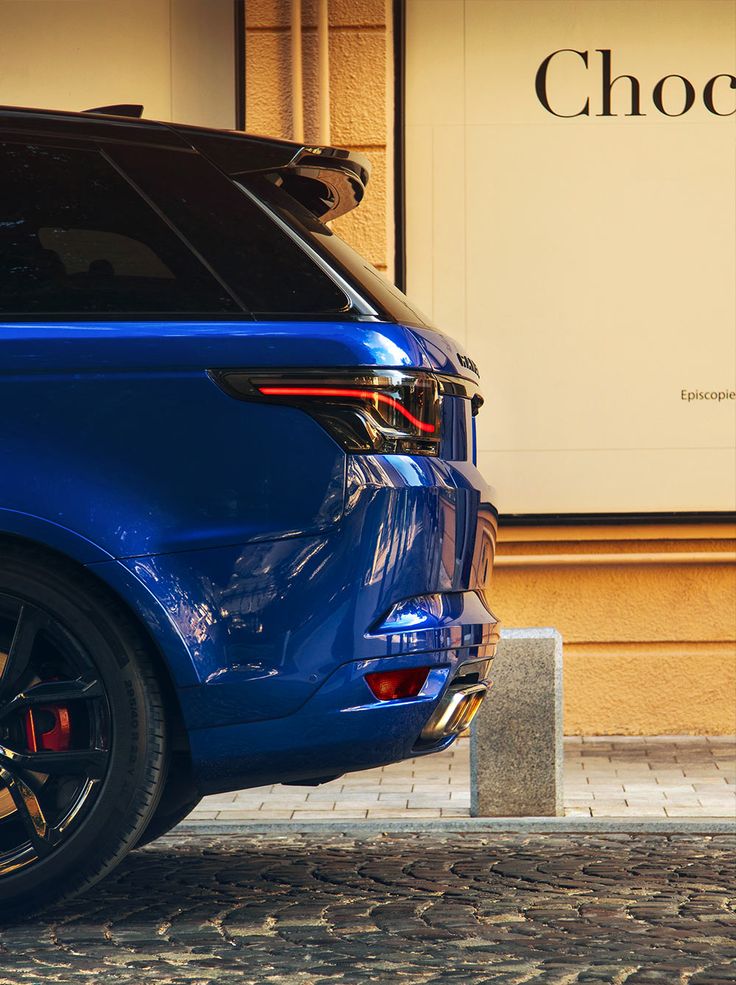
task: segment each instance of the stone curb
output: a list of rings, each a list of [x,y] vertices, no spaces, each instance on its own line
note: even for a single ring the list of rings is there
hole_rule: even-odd
[[[437,834],[494,832],[499,833],[656,834],[665,836],[677,834],[736,834],[736,823],[727,818],[657,818],[555,817],[469,818],[396,819],[275,820],[230,822],[226,821],[183,821],[170,834],[193,835],[262,834],[343,833],[354,837],[384,833],[414,833],[429,832]]]

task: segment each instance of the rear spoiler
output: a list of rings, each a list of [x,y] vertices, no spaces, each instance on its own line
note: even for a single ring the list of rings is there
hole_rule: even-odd
[[[362,200],[370,174],[370,163],[364,155],[333,147],[311,146],[236,132],[208,130],[193,127],[172,125],[177,132],[233,179],[260,174],[282,187],[320,220],[329,221],[354,209]]]
[[[101,115],[108,115],[121,116],[136,119],[141,119],[144,108],[142,104],[115,104],[106,106],[92,108],[82,111],[84,114]]]
[[[234,180],[259,173],[282,187],[319,219],[329,221],[352,210],[362,201],[370,174],[370,163],[363,154],[326,146],[312,146],[233,131],[219,130],[159,122],[158,125],[172,130],[203,154]],[[89,109],[82,112],[89,115],[112,116],[140,119],[144,108],[138,104],[117,104]]]

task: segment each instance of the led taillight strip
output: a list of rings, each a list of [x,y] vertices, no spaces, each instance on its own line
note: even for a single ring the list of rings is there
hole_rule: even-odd
[[[316,397],[341,397],[376,400],[390,406],[396,410],[421,431],[427,433],[433,433],[436,429],[435,425],[423,422],[412,414],[398,401],[394,397],[372,390],[326,387],[278,386],[258,386],[259,392],[265,396],[293,396]]]

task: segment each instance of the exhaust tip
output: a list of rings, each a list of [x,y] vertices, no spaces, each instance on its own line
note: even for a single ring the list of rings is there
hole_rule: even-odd
[[[479,683],[450,691],[445,695],[422,731],[420,737],[423,742],[434,742],[460,732],[467,728],[477,713],[489,689],[489,685],[485,683]]]

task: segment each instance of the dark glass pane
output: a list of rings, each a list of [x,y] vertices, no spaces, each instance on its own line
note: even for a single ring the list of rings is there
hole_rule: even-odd
[[[155,148],[132,147],[116,145],[105,149],[122,169],[160,208],[231,288],[244,305],[256,315],[271,317],[349,312],[350,304],[345,294],[315,261],[267,214],[252,201],[240,187],[200,155]]]
[[[283,189],[263,176],[243,179],[243,184],[264,201],[307,243],[329,262],[362,297],[373,303],[383,316],[402,324],[413,326],[434,328],[432,322],[396,287],[370,263]]]
[[[102,156],[94,151],[6,143],[0,144],[0,311],[8,313],[223,313],[241,310],[227,291],[196,257],[177,234]]]

